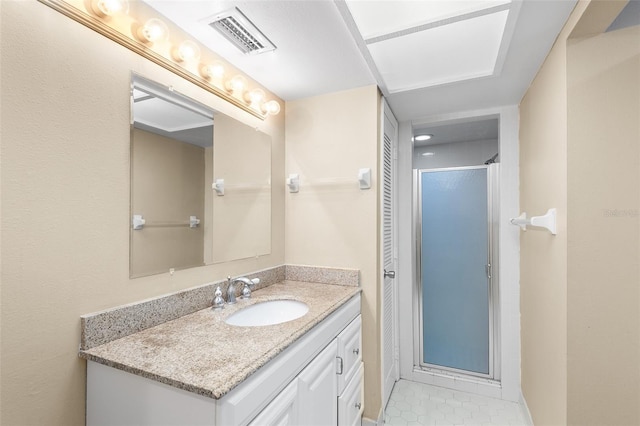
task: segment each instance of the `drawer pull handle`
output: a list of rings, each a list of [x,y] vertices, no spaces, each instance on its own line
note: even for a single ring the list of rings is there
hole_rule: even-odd
[[[362,403],[358,402],[356,403],[355,404],[355,408],[359,410],[361,409],[361,404]]]
[[[357,348],[353,350],[353,352],[356,356],[359,355],[359,348]]]

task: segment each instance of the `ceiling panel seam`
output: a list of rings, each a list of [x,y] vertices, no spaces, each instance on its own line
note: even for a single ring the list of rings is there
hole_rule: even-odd
[[[427,30],[451,24],[484,16],[510,9],[512,3],[507,3],[485,9],[467,13],[449,18],[444,19],[425,24],[420,25],[378,36],[363,40],[366,45],[372,44],[400,37]],[[343,3],[345,8],[347,7],[343,0],[339,2]],[[349,11],[346,12],[351,16]],[[336,0],[336,4],[340,1]],[[355,21],[353,23],[355,27]]]

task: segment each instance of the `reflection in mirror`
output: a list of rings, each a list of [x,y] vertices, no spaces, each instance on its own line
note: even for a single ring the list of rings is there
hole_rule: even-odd
[[[214,195],[213,206],[214,219],[213,230],[215,241],[213,248],[213,262],[229,261],[242,258],[258,256],[270,253],[271,243],[271,138],[267,135],[226,116],[216,115],[214,131],[214,173],[216,182],[224,181],[224,195]]]
[[[212,157],[213,137],[213,111],[185,97],[136,76],[132,89],[133,123],[131,135],[131,210],[132,218],[130,258],[130,276],[138,276],[166,272],[171,268],[179,269],[204,265],[205,229],[209,230],[209,217],[205,216],[206,160]]]
[[[134,75],[132,81],[131,180],[130,276],[135,277],[167,272],[173,269],[180,269],[269,254],[271,245],[271,140],[269,136],[186,97],[169,88]],[[215,190],[215,181],[224,181],[224,195]]]

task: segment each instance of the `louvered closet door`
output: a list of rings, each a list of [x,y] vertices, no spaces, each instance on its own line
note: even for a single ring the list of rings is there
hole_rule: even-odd
[[[396,357],[396,321],[395,268],[396,233],[394,221],[395,211],[394,204],[395,200],[394,179],[394,143],[396,131],[395,118],[388,116],[385,110],[385,122],[383,135],[382,164],[383,169],[382,200],[383,269],[383,287],[382,291],[383,323],[382,337],[383,353],[383,404],[386,405],[398,375]]]

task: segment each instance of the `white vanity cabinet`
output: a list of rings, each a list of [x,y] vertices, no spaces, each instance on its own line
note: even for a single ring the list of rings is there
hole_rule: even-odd
[[[264,409],[249,425],[254,426],[297,425],[311,426],[348,425],[361,425],[363,406],[362,402],[363,368],[361,353],[361,317],[360,314],[277,396]]]
[[[335,424],[337,417],[337,395],[336,353],[337,345],[335,339],[275,398],[269,403],[257,417],[252,420],[250,426],[283,425],[290,425],[323,426]]]
[[[362,374],[360,296],[357,294],[226,394],[219,399],[206,397],[92,361],[88,361],[87,380],[87,425],[186,425],[232,426],[237,425],[360,425],[362,415]]]

